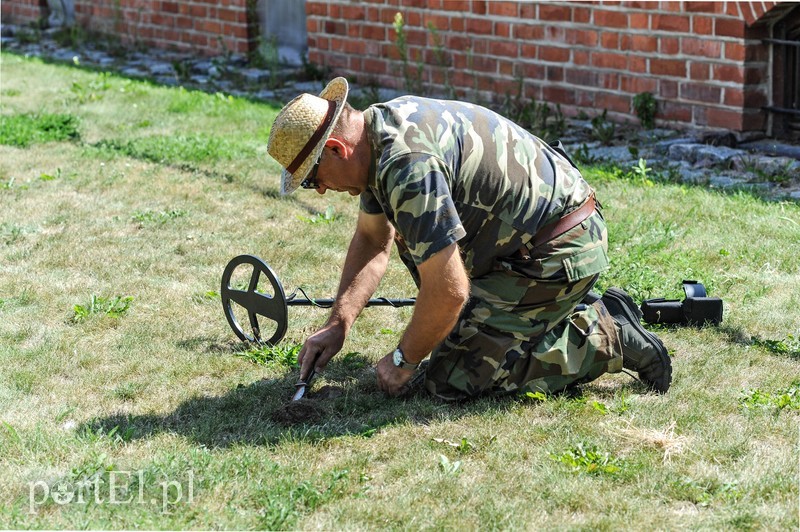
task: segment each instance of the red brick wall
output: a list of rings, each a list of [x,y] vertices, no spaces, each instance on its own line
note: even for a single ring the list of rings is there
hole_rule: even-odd
[[[452,69],[450,80],[459,95],[484,100],[501,100],[506,93],[517,95],[521,76],[525,97],[560,104],[565,113],[573,115],[582,110],[592,113],[607,109],[617,119],[633,118],[632,101],[637,92],[652,92],[659,102],[661,123],[743,131],[764,128],[765,115],[759,108],[768,102],[768,49],[757,39],[766,36],[767,24],[757,24],[776,2],[532,2],[464,0],[388,0],[336,1],[307,0],[310,61],[362,82],[375,81],[382,85],[403,89],[404,83],[392,22],[399,11],[404,16],[413,70],[419,57],[425,64],[423,78],[432,93],[442,92],[443,70],[435,58],[432,33],[425,28],[433,24],[445,46]]]
[[[191,51],[203,55],[213,55],[225,52],[245,53],[249,51],[254,41],[249,23],[257,24],[256,20],[248,17],[247,0],[75,0],[76,20],[82,27],[95,31],[119,36],[124,43],[139,43],[161,48]],[[40,10],[40,0],[2,0],[2,15],[4,21],[21,23],[35,21],[46,14]]]

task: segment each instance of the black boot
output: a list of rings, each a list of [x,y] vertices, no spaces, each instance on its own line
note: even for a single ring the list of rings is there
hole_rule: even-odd
[[[663,393],[669,389],[672,371],[670,358],[665,347],[659,338],[642,327],[640,321],[642,314],[629,295],[621,289],[611,288],[604,293],[601,299],[619,327],[619,335],[623,353],[623,367],[638,373],[640,379],[653,390]]]

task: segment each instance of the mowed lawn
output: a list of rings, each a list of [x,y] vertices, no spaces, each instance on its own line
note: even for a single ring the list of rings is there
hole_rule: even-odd
[[[623,286],[639,301],[652,297],[681,297],[681,280],[697,279],[726,304],[722,326],[658,328],[673,358],[674,384],[668,395],[655,396],[626,374],[607,376],[571,395],[509,397],[449,405],[420,396],[388,400],[377,390],[373,364],[395,346],[412,309],[366,308],[342,352],[314,384],[309,415],[293,420],[284,414],[298,375],[292,359],[297,344],[325,320],[326,310],[290,307],[288,335],[276,349],[259,349],[239,343],[225,322],[219,297],[221,273],[229,260],[242,252],[258,255],[274,268],[288,293],[300,286],[312,297],[332,297],[357,212],[356,198],[303,191],[283,199],[278,193],[279,168],[266,154],[266,138],[279,106],[171,88],[3,53],[0,121],[0,528],[181,529],[606,529],[798,529],[800,486],[800,211],[796,203],[766,202],[745,193],[732,194],[660,181],[658,168],[645,178],[624,168],[586,167],[609,222],[612,265],[597,287]],[[387,297],[413,297],[413,286],[396,256],[378,294]]]

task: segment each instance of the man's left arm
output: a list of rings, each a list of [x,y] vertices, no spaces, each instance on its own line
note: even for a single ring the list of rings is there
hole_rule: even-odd
[[[455,325],[463,307],[469,296],[469,279],[466,272],[456,243],[452,243],[429,258],[418,266],[421,282],[413,314],[399,345],[407,362],[416,364],[422,360],[445,339]],[[402,369],[394,365],[391,352],[379,361],[377,368],[378,382],[380,389],[391,395],[398,395],[413,374],[413,370]]]

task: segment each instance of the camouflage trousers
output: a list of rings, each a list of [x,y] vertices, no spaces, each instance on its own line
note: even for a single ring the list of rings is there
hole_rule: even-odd
[[[550,242],[530,251],[530,257],[499,258],[495,269],[486,275],[471,280],[470,298],[453,330],[432,354],[425,378],[425,386],[433,395],[446,400],[458,400],[487,393],[556,392],[576,383],[590,381],[607,372],[617,372],[623,368],[617,328],[601,301],[588,306],[582,302],[602,272],[608,267],[606,225],[601,214],[597,211],[583,222]]]

